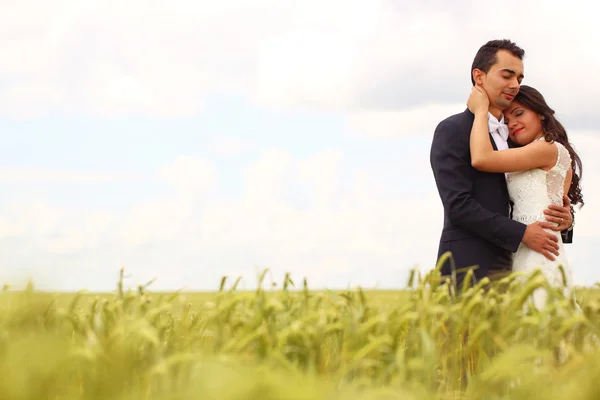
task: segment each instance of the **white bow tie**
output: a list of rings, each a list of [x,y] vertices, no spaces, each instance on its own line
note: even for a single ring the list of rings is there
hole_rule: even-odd
[[[504,119],[502,115],[500,122],[490,113],[488,113],[488,128],[490,133],[494,132],[498,132],[504,141],[507,141],[509,133],[508,127],[504,123]]]

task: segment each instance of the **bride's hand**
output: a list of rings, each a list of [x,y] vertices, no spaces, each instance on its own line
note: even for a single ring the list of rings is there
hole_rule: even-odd
[[[482,88],[477,85],[472,87],[472,90],[468,100],[467,105],[470,111],[474,114],[481,113],[485,113],[487,114],[489,106],[489,99],[486,92]]]

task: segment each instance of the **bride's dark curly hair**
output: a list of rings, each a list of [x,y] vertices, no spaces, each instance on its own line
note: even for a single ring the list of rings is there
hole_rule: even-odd
[[[573,171],[571,184],[568,192],[568,196],[572,205],[580,204],[581,208],[584,204],[580,183],[582,175],[582,163],[580,158],[575,151],[569,141],[567,133],[562,124],[554,117],[555,111],[549,107],[541,93],[537,90],[527,85],[521,85],[518,93],[514,99],[514,101],[519,103],[525,107],[542,116],[542,127],[546,141],[551,143],[555,141],[562,144],[568,151],[571,157],[571,166]]]

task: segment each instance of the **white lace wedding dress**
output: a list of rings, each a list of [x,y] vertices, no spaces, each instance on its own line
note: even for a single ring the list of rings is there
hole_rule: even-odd
[[[526,224],[530,224],[539,221],[547,221],[544,211],[551,203],[563,206],[564,184],[568,171],[571,166],[571,160],[569,152],[562,144],[554,142],[558,149],[558,157],[555,166],[548,171],[539,168],[525,171],[507,173],[507,185],[510,197],[513,203],[513,219]],[[532,273],[536,268],[541,270],[551,286],[556,287],[565,287],[565,295],[573,296],[572,290],[573,284],[572,273],[560,232],[548,230],[558,237],[559,255],[554,261],[549,260],[540,253],[530,249],[522,243],[513,255],[513,272],[519,272]],[[547,297],[546,290],[537,290],[533,293],[534,305],[539,309],[544,307]],[[563,282],[563,276],[558,265],[563,267],[566,278],[566,287]]]

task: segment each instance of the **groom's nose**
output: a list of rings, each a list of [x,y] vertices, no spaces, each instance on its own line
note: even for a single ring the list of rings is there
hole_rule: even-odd
[[[512,89],[518,89],[520,88],[520,84],[518,79],[516,78],[518,77],[513,77],[510,81],[510,83],[509,84]]]

